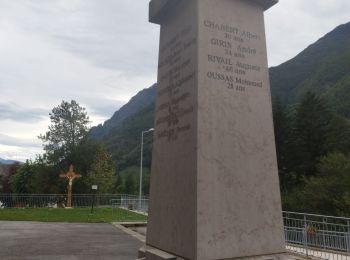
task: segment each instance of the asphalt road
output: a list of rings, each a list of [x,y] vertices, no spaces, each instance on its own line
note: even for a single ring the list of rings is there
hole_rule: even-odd
[[[21,222],[0,221],[0,260],[52,260],[98,260],[135,260],[137,256],[137,251],[142,245],[142,243],[124,232],[109,224],[81,224],[59,223]]]

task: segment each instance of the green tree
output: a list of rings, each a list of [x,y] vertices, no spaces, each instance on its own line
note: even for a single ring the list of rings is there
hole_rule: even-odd
[[[116,180],[114,164],[112,160],[110,155],[103,149],[99,149],[96,153],[92,164],[90,169],[87,174],[85,182],[89,188],[92,185],[98,185],[98,193],[114,193],[115,183],[116,185]]]
[[[133,195],[131,194],[135,195],[137,194],[136,181],[133,175],[130,174],[126,176],[124,184],[125,189],[125,193],[128,194]]]
[[[291,152],[294,167],[290,170],[293,170],[299,174],[299,178],[311,176],[315,175],[317,170],[316,167],[319,161],[320,157],[326,155],[329,150],[329,145],[332,132],[332,115],[323,102],[318,96],[311,92],[307,92],[296,110],[295,123],[293,131],[294,147],[290,152]]]
[[[292,115],[282,103],[279,98],[275,98],[273,104],[273,111],[274,127],[276,146],[278,164],[278,168],[280,180],[281,188],[282,192],[286,192],[295,185],[295,174],[289,170],[291,170],[291,163],[292,155],[290,151],[292,146],[293,139],[292,138],[292,123],[293,119]]]
[[[30,181],[32,176],[35,172],[35,165],[32,161],[28,160],[20,167],[19,167],[16,173],[10,177],[10,184],[12,192],[17,193],[31,193],[32,188],[31,190],[30,184],[31,185]]]
[[[56,194],[62,192],[64,186],[60,181],[58,175],[59,171],[56,166],[50,165],[45,164],[41,157],[39,157],[34,161],[28,161],[17,169],[16,173],[10,177],[10,183],[12,192],[17,193],[40,194],[48,194],[52,193]]]
[[[29,192],[32,194],[57,194],[61,193],[65,190],[66,184],[58,175],[60,171],[58,167],[54,165],[49,165],[36,161],[35,163],[34,172],[30,179],[30,188]]]
[[[339,152],[346,153],[350,152],[350,121],[344,117],[334,114],[331,120],[331,130],[330,130],[327,142],[326,148],[328,152],[338,151]]]
[[[12,192],[10,184],[11,175],[12,177],[17,171],[20,166],[20,164],[18,163],[13,163],[15,164],[7,165],[0,165],[0,172],[2,167],[5,174],[1,175],[0,173],[0,193],[10,193]]]
[[[117,187],[117,191],[120,193],[139,195],[139,188],[140,168],[137,166],[131,166],[121,171],[118,175]],[[142,194],[144,195],[148,195],[149,193],[150,181],[150,172],[148,168],[143,168],[142,189]]]
[[[129,194],[134,194],[134,195],[138,194],[137,187],[138,178],[139,174],[139,168],[136,166],[131,166],[119,172],[118,176],[117,185],[117,189],[118,193]]]
[[[50,114],[51,125],[48,128],[50,129],[43,135],[37,137],[43,141],[47,159],[51,163],[57,163],[65,159],[80,142],[87,134],[88,130],[89,117],[87,115],[85,108],[81,107],[76,101],[72,100],[71,102],[62,101],[60,105],[54,108]]]
[[[322,157],[318,166],[318,175],[305,180],[305,185],[294,190],[293,194],[288,199],[288,205],[287,209],[320,214],[344,216],[350,216],[349,211],[350,213],[350,156],[339,153],[331,153],[326,156]]]

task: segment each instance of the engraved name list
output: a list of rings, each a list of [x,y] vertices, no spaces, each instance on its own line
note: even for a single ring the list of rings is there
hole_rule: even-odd
[[[181,134],[191,129],[191,120],[187,119],[193,113],[194,109],[192,100],[193,98],[191,88],[193,88],[195,79],[195,72],[194,63],[191,57],[192,49],[196,43],[196,38],[193,38],[192,27],[188,27],[177,33],[167,41],[164,45],[160,47],[160,58],[158,67],[159,75],[156,110],[157,117],[155,121],[157,131],[156,136],[158,140],[163,139],[170,141],[177,140]]]
[[[211,20],[204,20],[202,24],[206,30],[211,31],[207,34],[212,36],[209,40],[212,52],[207,54],[207,60],[210,70],[208,70],[206,76],[211,80],[218,82],[220,82],[229,89],[244,92],[248,87],[263,88],[263,83],[257,75],[261,73],[261,66],[257,64],[254,64],[255,56],[259,54],[256,47],[263,40],[261,36],[255,33],[235,27],[230,25],[217,23]]]

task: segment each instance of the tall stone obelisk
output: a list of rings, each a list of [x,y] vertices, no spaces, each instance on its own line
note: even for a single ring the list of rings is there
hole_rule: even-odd
[[[285,249],[280,194],[276,159],[264,24],[264,11],[275,4],[278,0],[151,0],[150,5],[150,21],[161,25],[154,141],[151,180],[150,205],[148,226],[146,259],[174,259],[160,254],[164,252],[186,259],[207,260],[230,259],[283,253]]]

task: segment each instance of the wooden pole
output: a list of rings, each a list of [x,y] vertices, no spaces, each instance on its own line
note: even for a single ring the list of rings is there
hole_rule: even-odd
[[[67,202],[67,206],[68,208],[72,208],[72,185],[71,181],[69,181],[68,188],[68,193]]]

